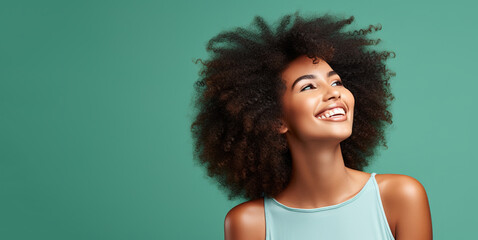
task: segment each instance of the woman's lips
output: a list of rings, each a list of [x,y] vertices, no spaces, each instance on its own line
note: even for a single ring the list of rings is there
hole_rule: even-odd
[[[332,117],[321,119],[322,118],[318,118],[316,119],[327,121],[345,121],[347,118],[347,114],[343,115],[333,116]]]

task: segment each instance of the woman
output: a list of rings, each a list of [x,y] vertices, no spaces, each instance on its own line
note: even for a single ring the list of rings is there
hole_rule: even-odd
[[[380,41],[366,38],[368,34],[381,28],[373,26],[355,31],[343,31],[344,26],[351,24],[354,18],[341,19],[328,15],[306,18],[297,14],[284,16],[275,28],[268,26],[262,18],[256,17],[251,29],[240,28],[221,33],[209,41],[207,48],[212,54],[211,58],[203,63],[201,78],[196,84],[197,95],[196,106],[199,111],[191,127],[195,144],[195,155],[208,170],[208,175],[215,178],[229,193],[229,198],[242,197],[249,200],[230,209],[225,220],[225,236],[227,240],[260,239],[432,239],[431,215],[425,188],[415,179],[407,175],[366,173],[360,170],[369,164],[369,159],[381,143],[386,147],[383,128],[392,122],[388,108],[393,97],[390,91],[389,78],[395,74],[385,67],[385,62],[394,52],[370,50]]]

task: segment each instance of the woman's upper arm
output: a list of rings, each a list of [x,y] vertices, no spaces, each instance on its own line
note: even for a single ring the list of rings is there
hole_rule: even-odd
[[[412,177],[404,175],[396,183],[395,197],[397,198],[399,214],[396,229],[396,240],[432,240],[432,227],[431,216],[428,198],[425,189],[419,181]]]
[[[265,240],[265,219],[263,210],[263,206],[262,208],[256,204],[248,202],[250,203],[243,203],[231,209],[228,213],[225,218],[224,227],[224,232],[225,240]]]

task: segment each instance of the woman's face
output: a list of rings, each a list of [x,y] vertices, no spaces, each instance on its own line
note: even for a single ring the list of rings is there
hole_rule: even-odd
[[[337,140],[341,141],[349,137],[352,133],[353,113],[355,100],[351,92],[342,85],[341,79],[325,61],[321,59],[318,64],[313,64],[313,60],[305,56],[301,56],[290,63],[287,68],[283,71],[282,76],[287,88],[283,96],[283,125],[279,132],[288,134],[301,141],[320,140]],[[335,107],[342,108],[345,113],[340,111],[334,112],[323,111]],[[328,114],[329,118],[318,118],[324,114]]]

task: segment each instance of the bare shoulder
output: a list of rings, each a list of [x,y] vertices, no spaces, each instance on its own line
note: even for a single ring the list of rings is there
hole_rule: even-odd
[[[263,198],[252,200],[240,204],[232,208],[226,215],[224,224],[225,238],[227,240],[240,240],[244,239],[257,240],[265,240],[265,225],[264,202]]]
[[[397,239],[406,239],[410,238],[425,239],[432,239],[432,231],[431,216],[428,198],[425,188],[418,180],[410,176],[399,174],[377,174],[376,179],[380,189],[380,193],[386,214],[386,215],[390,217],[389,221],[396,240]]]
[[[397,174],[377,174],[376,179],[380,189],[384,192],[384,194],[387,198],[391,198],[399,200],[399,202],[406,201],[404,202],[428,201],[426,191],[423,185],[416,179],[412,177],[407,175]]]

